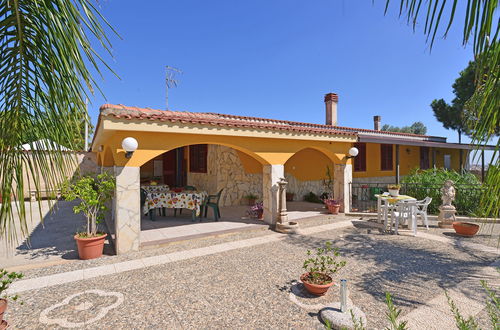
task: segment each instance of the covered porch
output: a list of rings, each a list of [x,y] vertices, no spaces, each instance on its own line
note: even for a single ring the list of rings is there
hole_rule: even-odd
[[[351,160],[345,156],[356,140],[356,133],[340,132],[320,124],[305,128],[287,124],[273,125],[251,122],[240,123],[214,114],[201,114],[133,108],[121,106],[106,105],[102,108],[92,148],[98,153],[98,162],[102,170],[114,173],[116,180],[116,189],[112,213],[108,220],[108,227],[113,227],[116,249],[119,254],[137,250],[150,242],[193,234],[238,229],[255,226],[274,228],[278,218],[278,182],[282,177],[289,181],[288,190],[294,193],[293,200],[302,201],[304,193],[313,192],[319,194],[324,191],[322,187],[327,165],[330,169],[335,198],[342,202],[342,210],[349,210],[349,185],[352,180]],[[153,179],[173,187],[194,186],[197,190],[213,194],[223,190],[220,200],[221,218],[215,225],[211,214],[200,223],[192,223],[190,211],[173,217],[169,208],[165,217],[157,216],[155,221],[150,221],[141,210],[140,187]],[[250,193],[257,196],[263,203],[263,221],[248,219],[246,195]],[[291,210],[287,205],[290,219],[294,219],[294,211],[299,216],[305,216],[300,212],[322,212],[314,208],[323,208],[321,204],[313,205],[307,203],[301,205],[302,210]],[[137,149],[131,154],[127,154],[121,144],[126,137],[133,137],[138,143]]]

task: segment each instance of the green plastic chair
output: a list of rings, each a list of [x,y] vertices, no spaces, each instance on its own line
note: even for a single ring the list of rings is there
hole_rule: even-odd
[[[221,216],[219,205],[220,198],[223,190],[222,188],[216,195],[209,195],[206,202],[204,206],[204,216],[206,219],[208,211],[208,207],[209,207],[213,209],[214,217],[215,221],[218,221]]]

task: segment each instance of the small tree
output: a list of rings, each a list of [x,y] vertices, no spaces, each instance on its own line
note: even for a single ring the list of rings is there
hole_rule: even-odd
[[[427,128],[422,122],[418,121],[411,124],[413,125],[407,126],[399,127],[386,124],[382,126],[381,130],[384,131],[395,132],[408,133],[424,135],[427,133]]]
[[[104,213],[107,209],[106,204],[112,197],[115,186],[115,179],[107,173],[103,173],[96,176],[84,176],[78,179],[74,183],[65,185],[64,194],[65,198],[70,201],[77,199],[80,199],[81,202],[73,208],[75,214],[82,212],[86,217],[87,221],[86,228],[86,232],[79,233],[79,237],[92,237],[101,236],[97,234],[97,226],[99,222],[103,217]]]

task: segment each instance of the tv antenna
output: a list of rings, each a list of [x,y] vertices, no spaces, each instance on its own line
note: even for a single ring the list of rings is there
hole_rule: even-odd
[[[178,81],[176,78],[176,73],[182,74],[182,70],[167,65],[166,68],[166,107],[167,111],[169,109],[168,104],[168,92],[170,88],[177,87]]]

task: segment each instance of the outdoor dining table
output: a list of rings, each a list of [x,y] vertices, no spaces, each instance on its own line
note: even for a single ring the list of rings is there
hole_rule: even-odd
[[[382,207],[382,201],[393,205],[400,201],[407,200],[405,201],[409,201],[413,200],[415,201],[417,200],[413,197],[405,195],[401,195],[395,196],[379,194],[375,194],[374,196],[377,197],[377,222],[381,223],[381,217],[383,212]],[[384,217],[387,217],[387,214],[384,214]]]
[[[168,191],[166,192],[158,192],[148,193],[146,199],[143,209],[144,214],[146,214],[151,210],[158,208],[187,209],[191,210],[193,220],[200,215],[201,210],[201,206],[206,198],[208,197],[208,193],[204,191],[182,191],[180,192]]]

